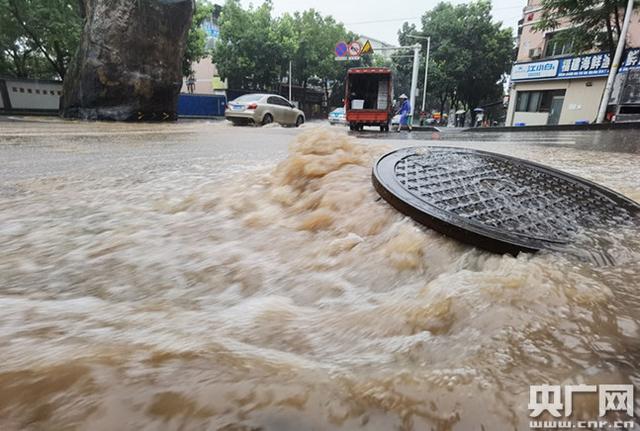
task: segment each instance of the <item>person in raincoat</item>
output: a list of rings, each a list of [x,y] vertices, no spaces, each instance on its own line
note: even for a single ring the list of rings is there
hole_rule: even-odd
[[[399,102],[400,106],[398,113],[400,116],[400,120],[398,126],[397,132],[400,132],[402,126],[407,126],[410,132],[411,130],[411,123],[410,118],[411,110],[411,106],[406,95],[402,94],[399,98]]]

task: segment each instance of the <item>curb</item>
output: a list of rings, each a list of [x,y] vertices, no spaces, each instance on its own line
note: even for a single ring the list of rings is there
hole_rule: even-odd
[[[572,131],[595,130],[613,130],[636,129],[640,129],[640,122],[631,122],[627,123],[609,123],[597,124],[577,125],[571,124],[567,125],[545,126],[547,125],[533,126],[526,126],[516,127],[512,126],[506,127],[490,127],[468,128],[461,131],[465,132],[473,132],[477,133],[490,132],[516,132],[539,131]]]

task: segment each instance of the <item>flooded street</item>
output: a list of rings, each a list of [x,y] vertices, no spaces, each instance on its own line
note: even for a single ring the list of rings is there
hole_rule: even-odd
[[[640,145],[636,131],[486,134],[456,133],[347,134],[346,129],[326,126],[239,128],[220,122],[187,122],[175,124],[126,124],[43,121],[0,121],[0,431],[11,430],[478,430],[528,430],[529,384],[640,384],[640,231],[632,227],[603,233],[615,265],[598,265],[553,252],[500,256],[458,243],[417,224],[380,199],[370,183],[373,160],[392,148],[425,144],[473,147],[533,160],[587,178],[640,202]],[[573,402],[577,417],[595,416],[590,403]]]

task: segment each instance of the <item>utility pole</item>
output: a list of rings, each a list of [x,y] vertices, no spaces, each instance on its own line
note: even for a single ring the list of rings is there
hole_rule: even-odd
[[[410,114],[412,123],[413,123],[415,107],[415,99],[417,87],[418,72],[419,66],[419,58],[420,44],[413,45],[414,53],[413,66],[412,75],[410,97],[410,104],[411,110]]]
[[[631,16],[633,12],[634,0],[628,0],[626,11],[622,28],[613,60],[612,61],[607,81],[601,101],[596,122],[599,123],[603,123],[605,118],[607,108],[613,87],[614,82],[619,66],[626,42],[626,37]]]
[[[290,103],[292,103],[292,62],[290,59],[289,64],[289,72],[288,81],[289,87],[289,96],[288,98]]]
[[[426,100],[428,73],[428,69],[430,50],[430,36],[423,36],[412,34],[406,35],[411,38],[418,39],[427,40],[427,50],[425,64],[425,74],[423,87],[422,110],[424,113],[426,106]],[[412,102],[412,108],[413,106],[413,100]]]
[[[426,98],[427,90],[428,72],[429,63],[430,47],[430,37],[431,36],[427,37],[427,50],[425,64],[425,74],[423,88],[423,92],[422,107],[421,111],[424,112],[426,107]]]

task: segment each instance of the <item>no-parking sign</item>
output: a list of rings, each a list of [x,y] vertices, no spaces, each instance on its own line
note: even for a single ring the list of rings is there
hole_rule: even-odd
[[[349,57],[357,57],[360,55],[361,47],[360,43],[358,41],[354,41],[348,46]]]
[[[335,60],[341,61],[348,60],[359,60],[362,48],[360,42],[356,41],[352,41],[351,43],[347,43],[343,41],[341,41],[336,44],[334,52],[335,52]]]

